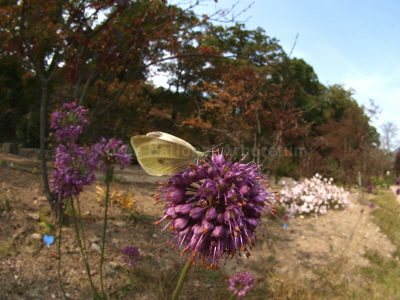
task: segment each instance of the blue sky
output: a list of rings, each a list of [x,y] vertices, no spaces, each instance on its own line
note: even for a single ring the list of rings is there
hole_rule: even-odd
[[[239,12],[252,3],[250,8],[237,18],[240,22],[245,21],[247,29],[263,28],[268,36],[277,38],[286,53],[290,53],[297,34],[299,34],[292,56],[303,59],[314,68],[320,82],[326,85],[339,84],[344,84],[346,89],[351,88],[355,90],[354,98],[360,104],[369,104],[369,99],[373,99],[382,111],[373,122],[378,129],[383,122],[392,121],[400,127],[400,0],[262,0],[248,1],[240,0],[234,11]],[[225,0],[219,0],[218,3],[209,2],[209,7],[203,6],[195,10],[198,13],[210,13],[217,8],[228,8],[239,1]]]

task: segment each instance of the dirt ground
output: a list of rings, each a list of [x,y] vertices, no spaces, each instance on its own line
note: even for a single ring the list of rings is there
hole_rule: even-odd
[[[322,266],[329,267],[331,263],[340,257],[346,256],[349,270],[357,266],[369,264],[363,255],[368,250],[374,250],[389,258],[395,249],[388,239],[371,220],[370,210],[377,208],[369,208],[370,199],[354,190],[351,194],[351,204],[345,211],[330,211],[325,216],[290,219],[284,228],[284,221],[264,217],[262,229],[266,236],[260,237],[249,259],[242,258],[238,264],[230,263],[220,268],[230,277],[236,272],[247,270],[254,264],[261,264],[273,256],[279,272],[284,276],[313,276],[313,269]],[[11,167],[19,165],[15,160],[15,165],[9,166],[0,165],[0,199],[10,198],[10,209],[0,213],[0,299],[62,299],[57,274],[58,263],[57,254],[58,240],[48,247],[43,243],[39,214],[50,207],[42,193],[41,177],[37,174],[32,174],[32,167],[27,163],[22,171]],[[143,183],[125,182],[114,182],[110,191],[117,190],[125,193],[132,191],[136,203],[134,209],[136,215],[149,216],[150,218],[136,223],[124,218],[120,208],[114,205],[110,207],[104,266],[106,288],[111,294],[121,282],[120,269],[127,267],[121,260],[121,250],[126,246],[134,246],[139,249],[142,257],[149,257],[163,262],[162,267],[167,269],[173,267],[175,262],[183,259],[175,252],[165,247],[165,242],[170,237],[168,232],[159,232],[164,225],[154,226],[153,222],[162,217],[162,206],[154,206],[152,197],[156,188],[153,178],[143,177]],[[76,242],[74,228],[72,223],[63,228],[61,240],[62,265],[61,272],[66,292],[71,299],[81,299],[83,290],[87,290],[87,278],[80,251]],[[96,201],[95,184],[104,187],[104,183],[97,181],[94,185],[86,189],[80,198],[89,255],[95,270],[99,264],[100,254],[95,248],[100,244],[104,207]],[[139,177],[144,175],[133,168],[129,173]],[[93,277],[98,287],[99,274],[94,272]],[[348,272],[341,275],[348,276]]]

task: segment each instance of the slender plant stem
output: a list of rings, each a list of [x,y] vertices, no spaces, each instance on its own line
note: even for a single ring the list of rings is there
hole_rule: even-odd
[[[106,190],[105,207],[103,225],[102,244],[101,248],[100,269],[100,280],[102,292],[104,299],[106,299],[105,290],[104,292],[103,275],[103,263],[104,257],[105,243],[106,235],[107,221],[107,217],[109,201],[109,187],[113,172],[113,168],[112,166],[108,166],[106,173]]]
[[[61,214],[59,224],[59,228],[58,247],[58,275],[59,283],[65,299],[67,299],[66,293],[61,279],[61,271],[60,273],[61,267],[61,246],[62,230],[63,220],[65,209],[61,209]],[[67,207],[68,203],[68,202],[70,198],[68,197],[66,200],[65,207]]]
[[[86,269],[87,274],[89,278],[89,282],[91,287],[94,299],[101,299],[100,295],[98,294],[97,290],[94,285],[92,279],[90,272],[90,268],[85,244],[85,241],[83,241],[84,244],[82,245],[82,239],[84,239],[84,235],[82,221],[80,217],[80,212],[78,218],[72,199],[71,203],[71,206],[74,218],[74,226],[77,238],[77,241],[83,257]],[[82,233],[82,238],[79,230],[79,226],[80,224]],[[78,210],[80,211],[79,206],[79,202],[77,202],[78,206]],[[77,220],[79,217],[79,224]]]
[[[182,271],[176,287],[174,293],[172,297],[172,300],[174,300],[178,299],[179,294],[183,284],[184,280],[189,269],[193,262],[192,258],[189,258],[186,263]]]
[[[90,271],[90,267],[89,260],[86,243],[84,230],[82,218],[81,216],[80,203],[78,198],[76,198],[77,202],[78,218],[78,223],[81,233],[80,237],[81,236],[82,237],[81,241],[83,245],[83,249],[85,258],[89,269],[89,274],[91,279]]]
[[[230,300],[234,298],[235,294],[233,292],[232,294],[228,300]]]

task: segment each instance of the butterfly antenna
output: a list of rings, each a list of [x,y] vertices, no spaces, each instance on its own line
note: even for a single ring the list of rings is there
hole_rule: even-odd
[[[223,142],[213,147],[209,150],[208,150],[204,153],[208,153],[212,152],[218,147],[226,143],[227,142]]]

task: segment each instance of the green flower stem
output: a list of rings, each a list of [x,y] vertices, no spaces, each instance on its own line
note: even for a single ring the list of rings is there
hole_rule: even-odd
[[[87,274],[88,276],[94,299],[101,299],[100,295],[98,294],[97,290],[94,285],[92,279],[90,272],[90,268],[86,249],[86,243],[84,240],[84,234],[82,221],[80,213],[79,203],[78,198],[77,200],[78,210],[79,214],[77,215],[74,205],[73,199],[71,202],[71,206],[74,218],[74,226],[77,238],[77,241],[83,257],[86,269]],[[79,219],[79,224],[77,220],[77,219]],[[82,233],[81,235],[80,233],[80,229]],[[82,244],[82,240],[83,238],[83,246]],[[81,237],[82,234],[82,238]]]
[[[183,284],[185,278],[187,273],[188,272],[190,267],[193,263],[193,259],[189,258],[186,263],[183,269],[179,279],[173,295],[172,298],[172,300],[174,300],[178,299],[179,294]]]
[[[105,242],[106,234],[107,222],[107,218],[109,199],[109,188],[110,182],[112,178],[113,172],[113,168],[110,164],[107,169],[106,174],[106,189],[105,208],[103,224],[103,228],[102,243],[101,248],[100,269],[100,280],[102,292],[104,299],[106,299],[105,290],[104,292],[103,275],[103,262],[104,258]]]
[[[59,222],[59,228],[58,247],[58,275],[59,283],[65,299],[67,299],[66,293],[64,287],[62,283],[61,276],[61,245],[62,229],[64,214],[65,210],[63,209],[61,209],[61,214]],[[66,200],[65,206],[66,208],[70,199],[70,198],[69,196]]]
[[[233,292],[232,294],[228,300],[232,300],[234,298],[235,294]]]

